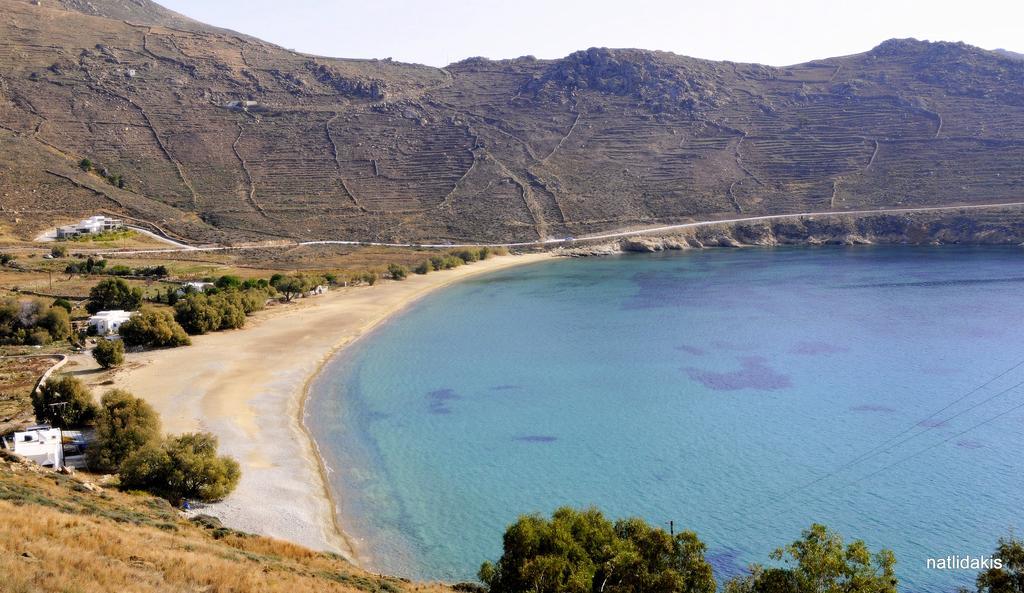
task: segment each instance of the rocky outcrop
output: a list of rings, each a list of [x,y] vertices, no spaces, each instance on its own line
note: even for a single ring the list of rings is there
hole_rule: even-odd
[[[704,226],[656,235],[641,234],[592,245],[581,245],[560,251],[563,255],[576,257],[606,255],[626,252],[647,253],[695,248],[797,245],[935,245],[954,244],[977,245],[1024,245],[1024,212],[1020,211],[969,214],[965,212],[947,215],[929,214],[892,214],[865,216],[839,216],[784,219],[760,223],[740,223]]]

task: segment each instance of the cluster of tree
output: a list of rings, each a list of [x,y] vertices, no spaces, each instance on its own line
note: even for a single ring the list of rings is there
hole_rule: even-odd
[[[685,531],[673,535],[635,518],[611,522],[595,509],[579,510],[564,508],[555,511],[550,520],[536,515],[524,516],[508,528],[503,538],[503,555],[496,563],[484,562],[478,574],[488,593],[715,593],[717,587],[712,568],[705,556],[705,546],[692,531]],[[896,593],[897,580],[893,571],[895,560],[891,551],[885,550],[872,554],[860,540],[845,546],[841,537],[820,525],[814,525],[803,533],[801,539],[773,554],[772,558],[783,565],[770,568],[753,565],[750,574],[727,581],[725,593]],[[983,593],[1005,593],[1001,590]]]
[[[143,294],[140,288],[131,286],[121,278],[108,278],[95,285],[90,291],[87,309],[90,313],[106,310],[118,310],[133,311],[139,309],[143,301]]]
[[[150,348],[176,347],[191,344],[190,338],[171,312],[167,310],[147,307],[122,324],[119,330],[120,338],[129,346],[140,346]]]
[[[1024,541],[1013,537],[1000,539],[993,558],[1001,561],[1002,566],[998,568],[991,568],[979,574],[976,580],[976,586],[978,593],[1024,593]]]
[[[0,343],[11,344],[46,345],[53,341],[65,340],[72,337],[72,328],[69,314],[70,302],[65,306],[55,303],[51,305],[44,300],[36,298],[20,299],[11,297],[0,301]]]
[[[108,266],[106,260],[97,260],[90,257],[83,261],[70,263],[65,266],[64,272],[70,275],[77,274],[83,275],[96,274],[106,274],[114,276],[134,276],[150,278],[163,278],[169,275],[169,270],[165,265],[147,266],[133,268],[125,265],[118,265]]]
[[[120,473],[122,488],[145,490],[172,500],[191,498],[207,501],[219,500],[231,492],[237,484],[240,477],[239,465],[233,458],[217,455],[217,438],[207,433],[185,434],[166,438],[162,436],[159,416],[148,403],[125,391],[111,390],[102,396],[100,406],[96,405],[87,387],[78,379],[68,374],[46,382],[33,396],[33,407],[38,421],[62,428],[95,426],[95,441],[88,447],[87,456],[90,470]]]
[[[269,295],[265,288],[232,288],[202,293],[191,293],[177,299],[175,305],[175,318],[188,334],[203,334],[214,331],[240,328],[244,326],[247,316],[263,308]]]
[[[302,274],[289,275],[275,274],[269,279],[269,285],[282,295],[287,302],[310,291],[316,287],[326,282],[325,278],[318,276]],[[369,283],[372,284],[376,279],[376,275]]]
[[[491,255],[505,255],[509,252],[504,248],[478,247],[480,248],[462,248],[435,255],[416,266],[413,270],[418,274],[426,274],[432,271],[436,271],[450,269],[477,261],[488,259]]]

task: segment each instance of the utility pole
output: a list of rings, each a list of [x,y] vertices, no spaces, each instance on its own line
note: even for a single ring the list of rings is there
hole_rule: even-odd
[[[674,537],[674,522],[675,521],[671,520],[668,522],[670,529],[670,536]]]

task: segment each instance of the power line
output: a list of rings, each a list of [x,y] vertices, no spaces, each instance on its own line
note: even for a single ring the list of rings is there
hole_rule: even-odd
[[[828,473],[802,485],[785,492],[782,496],[787,496],[795,492],[807,489],[842,472],[846,469],[857,464],[877,453],[882,453],[911,440],[929,431],[943,423],[953,419],[1024,384],[1024,380],[1009,388],[998,393],[932,426],[922,426],[922,424],[932,419],[947,410],[1024,365],[1024,359],[989,380],[965,393],[923,419],[917,421],[901,432],[889,438],[882,443],[854,458]],[[907,438],[894,443],[898,439],[918,428],[925,428]]]

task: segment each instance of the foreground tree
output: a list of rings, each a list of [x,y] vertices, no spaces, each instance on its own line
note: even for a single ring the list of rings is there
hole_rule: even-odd
[[[188,433],[144,446],[128,457],[121,466],[121,482],[123,487],[146,490],[176,501],[182,499],[196,499],[209,502],[223,499],[236,487],[241,474],[237,461],[229,457],[217,455],[217,438],[210,433]]]
[[[160,437],[160,421],[158,415],[148,403],[123,390],[111,390],[103,395],[96,422],[96,434],[95,443],[90,447],[88,459],[90,468],[97,471],[110,472],[117,471],[127,458],[147,445],[158,441]]]
[[[154,309],[145,309],[121,325],[119,332],[122,339],[129,346],[140,346],[157,348],[162,347],[173,347],[190,344],[190,339],[181,326],[175,321],[174,317],[169,311]]]
[[[100,339],[93,350],[92,354],[97,363],[104,368],[112,368],[123,364],[125,354],[124,345],[122,340],[114,340]]]
[[[752,565],[750,575],[733,579],[726,584],[726,593],[897,593],[897,580],[894,573],[895,557],[890,550],[884,549],[875,554],[871,553],[863,541],[858,540],[844,546],[843,538],[823,525],[813,524],[809,529],[804,531],[801,539],[772,553],[771,559],[783,562],[784,566],[766,568],[760,565]]]
[[[102,281],[91,289],[87,309],[91,314],[104,310],[120,310],[133,311],[138,309],[141,305],[143,298],[142,289],[130,287],[122,278],[109,278]]]
[[[77,378],[69,375],[62,375],[56,379],[52,378],[43,384],[31,397],[33,408],[37,421],[61,428],[75,427],[89,424],[95,419],[97,409],[89,390],[83,382]]]
[[[716,587],[711,567],[704,558],[705,546],[693,532],[686,531],[673,536],[638,519],[621,520],[613,523],[595,509],[579,510],[561,507],[549,520],[536,515],[524,516],[506,530],[503,541],[503,556],[495,563],[485,562],[478,575],[490,593],[714,593]]]
[[[1014,537],[1000,539],[994,557],[1002,562],[1001,568],[993,568],[980,573],[976,581],[978,593],[1024,593],[1024,542]]]

